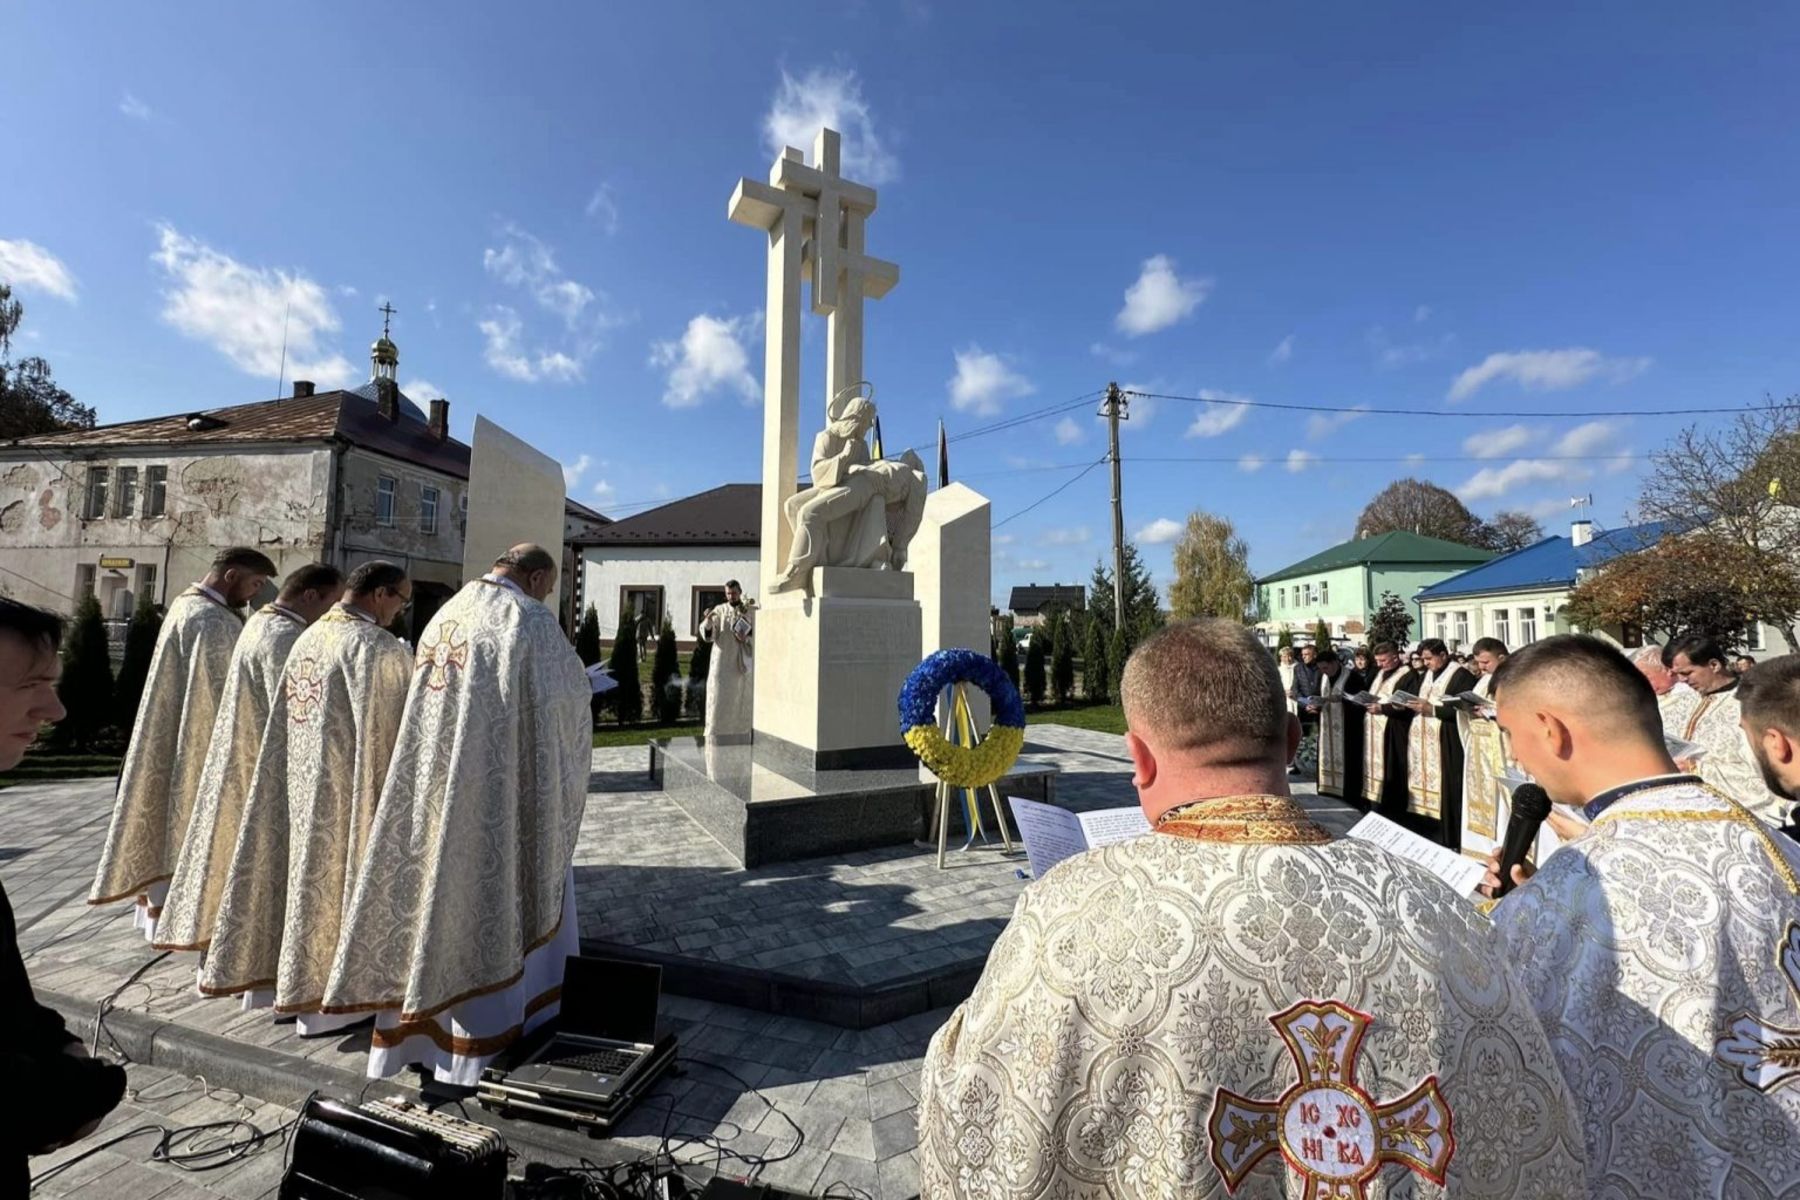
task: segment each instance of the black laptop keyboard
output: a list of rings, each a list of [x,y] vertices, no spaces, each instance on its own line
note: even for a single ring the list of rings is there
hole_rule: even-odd
[[[611,1076],[621,1074],[637,1062],[641,1056],[638,1052],[612,1049],[600,1049],[555,1058],[550,1064],[556,1067]]]

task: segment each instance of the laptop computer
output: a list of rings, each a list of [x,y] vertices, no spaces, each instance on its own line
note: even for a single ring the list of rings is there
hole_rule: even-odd
[[[634,1090],[639,1077],[653,1058],[658,1058],[657,1024],[661,979],[660,965],[575,956],[567,958],[557,1033],[506,1075],[505,1084],[564,1100],[605,1108],[623,1092]]]

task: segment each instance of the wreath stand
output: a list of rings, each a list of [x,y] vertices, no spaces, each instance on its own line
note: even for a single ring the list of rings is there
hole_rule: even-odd
[[[1005,854],[1013,854],[1013,845],[1001,798],[996,784],[991,783],[981,788],[958,788],[940,779],[936,785],[935,808],[931,841],[936,844],[938,870],[947,869],[946,860],[951,799],[955,792],[962,791],[964,813],[969,835],[961,850],[972,850],[977,834],[988,840],[982,827],[978,792],[985,792],[991,804],[1002,839]],[[953,697],[943,731],[948,742],[972,748],[980,744],[983,736],[976,727],[966,696],[966,684],[959,682],[953,685]]]

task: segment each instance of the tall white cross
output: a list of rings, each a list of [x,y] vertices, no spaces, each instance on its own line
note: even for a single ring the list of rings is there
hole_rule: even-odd
[[[797,491],[799,443],[798,398],[802,271],[810,273],[813,311],[828,318],[826,405],[844,388],[862,379],[863,300],[883,297],[898,280],[898,266],[865,255],[864,223],[877,204],[874,190],[840,176],[840,134],[825,128],[814,143],[814,166],[807,166],[799,149],[786,148],[772,167],[768,184],[744,177],[735,188],[727,211],[731,221],[767,231],[769,241],[765,322],[764,425],[762,465],[761,568],[764,594],[787,561],[792,537],[783,514],[783,503]]]

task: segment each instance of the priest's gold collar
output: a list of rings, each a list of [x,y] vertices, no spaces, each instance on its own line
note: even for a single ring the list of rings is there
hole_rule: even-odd
[[[1291,798],[1268,795],[1252,795],[1213,798],[1195,801],[1170,809],[1157,819],[1156,832],[1197,841],[1232,844],[1276,844],[1303,845],[1322,844],[1332,840],[1331,835],[1308,817],[1303,808]]]

